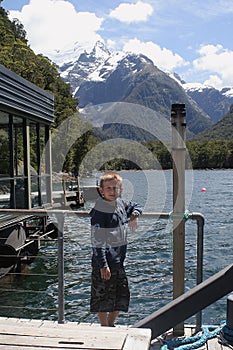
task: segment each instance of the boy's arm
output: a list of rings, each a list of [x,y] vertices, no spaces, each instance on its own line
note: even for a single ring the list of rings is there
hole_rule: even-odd
[[[100,268],[100,270],[101,278],[105,280],[109,280],[111,276],[110,267],[109,269],[106,257],[106,250],[104,247],[100,248],[94,247],[93,245],[93,251],[97,259],[98,265]]]
[[[97,248],[93,246],[92,249],[93,247],[93,252],[97,260],[98,264],[99,267],[102,268],[106,268],[108,265],[106,257],[106,253],[104,248]]]
[[[106,255],[106,231],[104,227],[104,220],[103,213],[93,210],[91,212],[91,239],[93,252],[96,259],[100,268],[100,269],[105,268],[108,266]]]
[[[130,227],[131,232],[135,232],[138,226],[138,216],[131,215],[130,218],[129,222],[128,223],[129,229]]]
[[[126,206],[126,209],[127,215],[130,219],[128,223],[129,229],[130,227],[131,232],[135,232],[138,226],[138,219],[139,217],[142,213],[142,209],[141,205],[138,204],[133,202],[129,202]]]

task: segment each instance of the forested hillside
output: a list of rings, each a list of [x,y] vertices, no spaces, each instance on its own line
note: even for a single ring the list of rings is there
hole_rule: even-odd
[[[217,140],[215,139],[224,140],[232,140],[233,138],[233,105],[231,105],[229,112],[218,122],[211,127],[205,130],[204,132],[200,133],[194,137],[194,140]]]
[[[69,84],[65,83],[60,76],[56,65],[54,64],[47,58],[42,55],[36,55],[30,48],[27,41],[26,33],[22,24],[17,20],[10,21],[5,10],[0,6],[0,64],[13,71],[41,88],[54,95],[55,99],[55,126],[57,125],[67,117],[73,114],[77,108],[77,100],[71,95]],[[1,5],[2,0],[0,0],[0,5]]]

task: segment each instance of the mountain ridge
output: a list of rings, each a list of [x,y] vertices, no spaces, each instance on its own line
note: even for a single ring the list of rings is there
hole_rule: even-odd
[[[232,140],[233,138],[233,106],[232,104],[227,114],[220,120],[212,126],[208,128],[202,132],[194,136],[193,140],[198,140],[196,141],[203,140]]]

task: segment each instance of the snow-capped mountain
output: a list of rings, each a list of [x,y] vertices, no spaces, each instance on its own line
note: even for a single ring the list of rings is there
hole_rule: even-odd
[[[75,95],[83,82],[91,81],[92,82],[104,82],[117,68],[121,61],[125,60],[125,64],[130,71],[137,71],[142,67],[136,67],[136,63],[131,60],[127,60],[127,54],[122,52],[115,52],[111,53],[107,49],[102,42],[98,41],[90,53],[85,52],[80,55],[76,61],[64,64],[60,67],[61,75],[63,79],[71,84],[72,91]],[[152,62],[146,57],[145,60]]]
[[[100,80],[99,74],[100,74],[101,67],[111,55],[107,49],[102,43],[98,41],[91,52],[89,54],[85,51],[78,55],[78,57],[61,65],[60,69],[62,78],[69,82],[73,91],[74,92],[84,80],[96,80],[94,79]]]
[[[233,102],[233,88],[226,88],[219,91],[213,87],[202,84],[194,83],[184,83],[183,86],[188,95],[209,115],[210,115],[213,122],[215,123],[221,119],[228,112],[230,107]]]
[[[170,110],[172,103],[185,103],[187,114],[187,123],[189,132],[195,134],[206,129],[219,119],[223,117],[232,102],[232,96],[229,90],[225,90],[221,92],[213,88],[195,85],[186,84],[176,74],[170,75],[158,69],[147,56],[130,53],[116,52],[110,52],[103,43],[97,42],[90,53],[86,52],[81,53],[78,57],[65,64],[60,67],[61,75],[65,81],[70,83],[73,94],[79,99],[79,107],[82,108],[88,105],[95,105],[110,102],[125,102],[136,103],[152,109],[170,117]]]

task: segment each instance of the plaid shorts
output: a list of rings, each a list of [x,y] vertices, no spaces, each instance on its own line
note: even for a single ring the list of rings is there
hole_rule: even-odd
[[[127,277],[124,268],[121,268],[116,270],[111,271],[111,277],[109,280],[105,280],[101,279],[100,270],[98,269],[93,269],[92,272],[91,296],[90,305],[90,312],[105,312],[122,311],[126,312],[128,311],[130,296]]]

